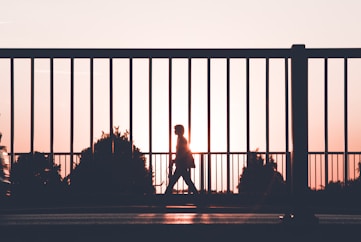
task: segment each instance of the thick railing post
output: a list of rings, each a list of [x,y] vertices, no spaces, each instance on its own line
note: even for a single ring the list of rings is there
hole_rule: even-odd
[[[305,45],[292,45],[291,78],[291,108],[292,138],[293,148],[291,156],[292,174],[292,193],[295,195],[301,195],[308,187],[308,60],[305,51]]]
[[[307,203],[309,199],[307,194],[308,186],[308,58],[306,54],[306,50],[304,45],[292,45],[291,78],[291,107],[292,139],[293,147],[291,155],[292,182],[291,191],[291,198],[293,209],[293,220],[298,221],[318,221],[308,207]]]

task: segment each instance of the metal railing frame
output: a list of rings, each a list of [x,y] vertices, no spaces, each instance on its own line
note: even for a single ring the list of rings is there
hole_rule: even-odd
[[[226,59],[227,67],[227,174],[227,192],[230,192],[230,165],[229,158],[230,154],[229,93],[229,61],[233,58],[246,59],[246,120],[247,132],[246,150],[250,153],[250,94],[249,90],[250,82],[250,59],[259,58],[266,59],[266,158],[270,152],[269,147],[269,110],[268,106],[269,92],[269,60],[274,58],[285,59],[285,121],[286,141],[285,154],[292,154],[287,159],[287,171],[286,178],[293,190],[305,190],[308,186],[308,142],[307,138],[308,128],[308,118],[307,114],[308,108],[307,92],[308,82],[308,60],[314,58],[325,59],[325,156],[327,160],[329,152],[328,148],[327,87],[327,75],[328,69],[327,60],[331,58],[344,58],[344,142],[344,180],[348,181],[348,113],[347,90],[348,76],[347,71],[349,58],[361,58],[361,48],[307,48],[303,45],[295,45],[291,48],[277,49],[28,49],[0,49],[0,58],[10,60],[10,118],[11,122],[10,133],[10,159],[13,164],[15,155],[14,144],[14,105],[15,101],[14,88],[14,59],[26,58],[31,60],[31,98],[30,151],[34,153],[34,60],[40,58],[50,59],[50,155],[54,157],[54,59],[61,58],[70,59],[71,66],[70,105],[70,163],[71,171],[74,167],[74,111],[74,59],[85,58],[90,60],[90,144],[93,150],[93,110],[94,106],[93,97],[93,59],[98,58],[109,58],[109,69],[110,73],[109,84],[109,132],[113,133],[113,58],[124,58],[129,59],[129,94],[130,98],[129,115],[129,133],[130,141],[133,142],[133,108],[132,104],[133,82],[133,58],[149,58],[149,140],[150,170],[152,167],[152,60],[156,58],[168,58],[169,64],[169,158],[171,158],[172,136],[172,60],[178,58],[188,59],[188,82],[189,86],[188,95],[188,116],[189,140],[191,132],[191,83],[192,59],[200,58],[207,59],[207,112],[208,142],[207,146],[208,163],[211,159],[211,105],[211,85],[210,81],[211,59],[219,58]],[[291,94],[291,115],[288,110],[289,60],[291,60],[291,78],[290,82]],[[291,137],[293,145],[291,152],[289,145],[289,118],[291,118],[291,126],[292,130]],[[329,181],[327,173],[325,180]],[[328,171],[326,159],[325,165]],[[208,170],[208,176],[212,172]]]

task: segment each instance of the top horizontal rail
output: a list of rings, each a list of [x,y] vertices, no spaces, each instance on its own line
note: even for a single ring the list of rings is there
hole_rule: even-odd
[[[306,56],[309,58],[361,58],[361,48],[313,48],[307,49],[306,47]]]
[[[290,49],[79,49],[73,48],[75,49],[0,49],[0,58],[285,58],[290,57]]]
[[[293,48],[273,49],[114,49],[68,48],[64,49],[58,48],[47,49],[37,48],[0,48],[0,58],[290,58],[297,52],[293,52]],[[304,54],[309,58],[361,58],[361,48],[305,48]]]

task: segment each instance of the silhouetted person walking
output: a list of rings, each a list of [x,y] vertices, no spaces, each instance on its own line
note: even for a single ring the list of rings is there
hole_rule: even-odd
[[[170,174],[170,180],[167,188],[164,194],[171,194],[174,186],[180,177],[182,176],[187,185],[188,185],[189,191],[195,194],[199,194],[194,184],[191,179],[190,174],[190,169],[195,167],[193,157],[190,149],[189,148],[187,139],[184,136],[184,129],[183,125],[174,125],[175,133],[178,137],[177,140],[176,153],[176,157],[169,165],[171,168],[175,163],[176,167],[174,174]]]

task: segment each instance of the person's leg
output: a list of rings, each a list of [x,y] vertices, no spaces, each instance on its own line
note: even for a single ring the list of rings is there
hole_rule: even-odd
[[[191,179],[190,174],[190,173],[186,168],[184,171],[183,169],[182,176],[185,182],[188,186],[189,190],[195,194],[198,194],[198,191],[196,187],[195,186],[195,185]]]
[[[166,189],[165,194],[171,194],[174,186],[178,180],[181,175],[180,171],[178,170],[180,169],[176,169],[174,173],[171,177],[168,185]]]

